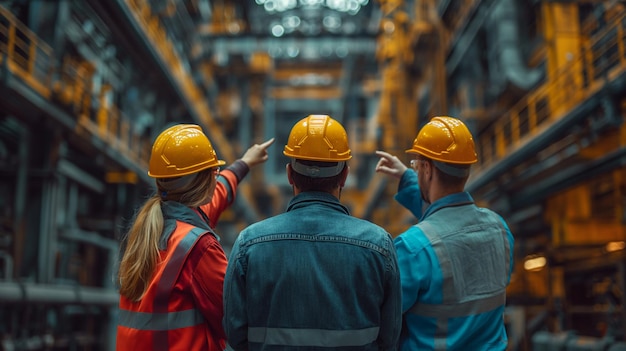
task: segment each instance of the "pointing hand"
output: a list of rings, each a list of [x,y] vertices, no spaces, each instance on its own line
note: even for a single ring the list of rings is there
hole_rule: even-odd
[[[400,179],[404,173],[408,168],[400,161],[398,157],[383,151],[375,151],[377,156],[381,157],[376,166],[375,171]]]
[[[267,152],[267,148],[274,143],[275,139],[276,138],[272,138],[260,144],[255,144],[248,149],[244,154],[241,159],[251,168],[256,165],[260,164],[266,161],[269,156]]]

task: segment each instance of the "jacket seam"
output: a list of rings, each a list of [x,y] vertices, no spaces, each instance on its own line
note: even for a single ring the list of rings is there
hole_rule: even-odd
[[[389,250],[379,245],[368,242],[367,241],[330,235],[315,235],[305,234],[283,233],[277,233],[251,239],[241,244],[240,254],[244,252],[244,247],[249,247],[255,244],[272,241],[289,240],[299,240],[315,242],[330,242],[335,241],[371,249],[385,256],[385,257],[389,256]]]

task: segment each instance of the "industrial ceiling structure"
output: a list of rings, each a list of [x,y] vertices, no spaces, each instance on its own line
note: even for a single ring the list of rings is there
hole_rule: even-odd
[[[154,189],[146,170],[152,141],[163,129],[175,123],[198,123],[207,133],[221,158],[233,163],[251,145],[276,137],[267,164],[253,169],[241,185],[235,205],[221,217],[217,230],[227,253],[240,230],[251,223],[282,212],[293,193],[284,173],[286,161],[282,148],[294,123],[309,114],[329,114],[346,125],[353,154],[350,176],[341,197],[354,215],[381,225],[395,237],[417,220],[392,199],[398,184],[374,172],[376,150],[385,150],[407,161],[405,154],[421,125],[437,114],[462,118],[474,133],[479,159],[466,186],[478,204],[492,208],[506,218],[516,238],[515,270],[507,296],[507,322],[510,350],[546,350],[558,343],[561,350],[620,350],[626,340],[626,243],[626,125],[626,10],[622,1],[566,0],[92,0],[0,0],[0,300],[0,341],[3,349],[113,349],[118,297],[114,279],[121,239],[136,208]]]

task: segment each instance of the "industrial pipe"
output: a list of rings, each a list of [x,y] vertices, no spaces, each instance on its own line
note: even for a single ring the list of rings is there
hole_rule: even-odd
[[[7,282],[0,282],[0,304],[7,303],[25,302],[32,303],[67,304],[74,304],[97,305],[110,306],[117,305],[119,300],[119,295],[117,290],[88,287],[29,283]]]
[[[491,12],[491,16],[486,26],[487,32],[491,34],[489,42],[490,50],[490,57],[493,62],[498,64],[490,65],[491,73],[491,78],[497,87],[509,82],[520,89],[528,90],[535,86],[544,76],[542,68],[531,68],[526,65],[523,54],[521,50],[522,45],[520,29],[518,5],[515,0],[499,0]]]

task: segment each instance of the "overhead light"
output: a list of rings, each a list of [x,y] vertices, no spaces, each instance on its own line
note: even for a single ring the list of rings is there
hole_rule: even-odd
[[[283,52],[282,48],[279,46],[270,46],[268,49],[268,54],[273,58],[278,58],[282,56],[282,52]]]
[[[390,34],[394,32],[395,30],[395,25],[393,22],[393,21],[387,19],[383,21],[383,31],[388,34]]]
[[[354,15],[364,6],[368,4],[369,0],[255,0],[256,4],[262,5],[267,12],[283,12],[295,9],[300,7],[305,8],[318,8],[323,6],[333,10]]]
[[[340,46],[341,47],[337,47],[335,50],[336,55],[340,58],[345,58],[349,53],[348,49]]]
[[[291,16],[287,16],[282,19],[282,23],[285,28],[294,29],[301,25],[301,19],[297,16],[293,15]]]
[[[323,18],[322,22],[325,28],[332,31],[338,30],[341,26],[341,17],[337,16],[328,15]]]
[[[283,26],[279,24],[275,24],[277,25],[272,26],[271,31],[273,36],[277,37],[281,37],[285,32],[285,30]]]
[[[287,48],[286,53],[288,57],[293,58],[297,57],[299,54],[299,48],[294,46],[291,46]]]
[[[301,75],[294,75],[289,78],[290,85],[295,86],[328,86],[333,83],[333,79],[331,75],[327,74],[308,73]]]
[[[616,242],[611,242],[607,243],[605,248],[607,252],[611,252],[623,250],[626,246],[626,243],[623,241],[614,241]]]
[[[526,256],[524,263],[524,269],[528,271],[539,271],[543,269],[546,265],[547,264],[547,260],[545,256],[537,255]]]

